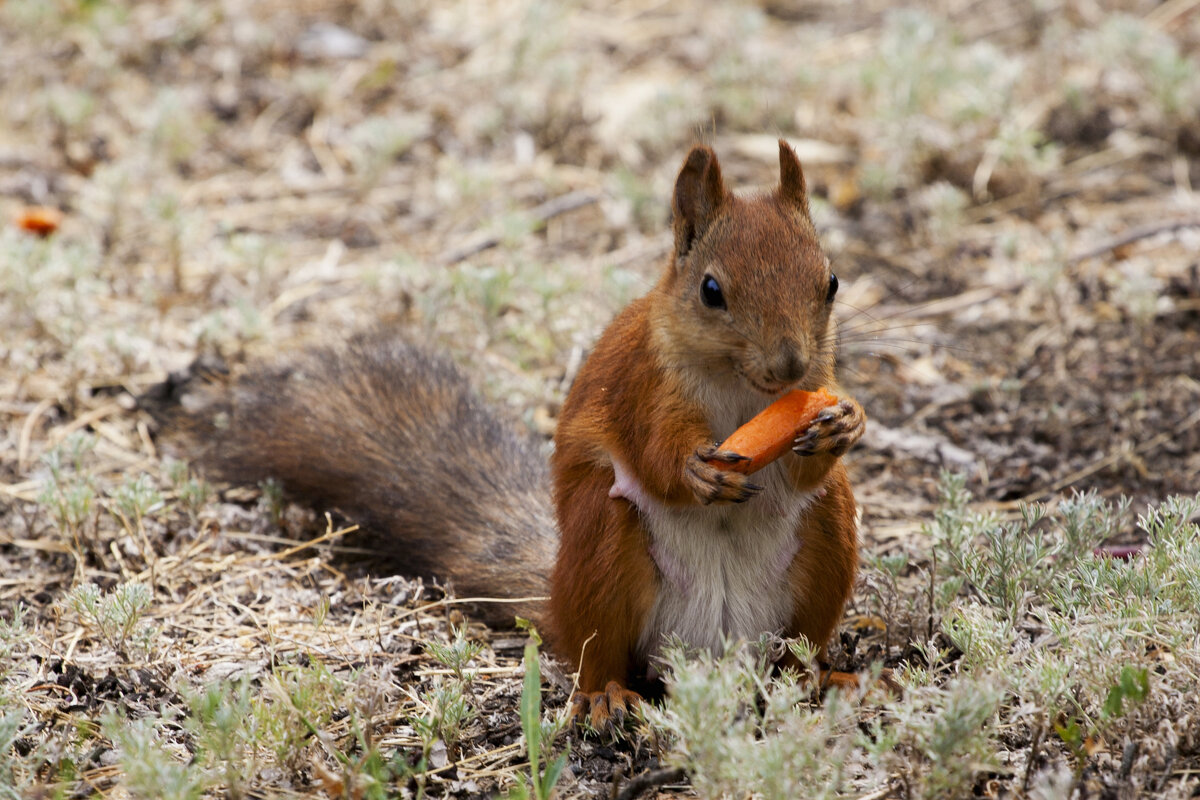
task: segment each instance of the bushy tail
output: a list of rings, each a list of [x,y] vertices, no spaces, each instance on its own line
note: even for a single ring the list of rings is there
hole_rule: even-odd
[[[212,476],[235,483],[254,483],[270,476],[279,480],[289,496],[319,509],[336,508],[365,527],[369,545],[378,551],[383,570],[450,579],[459,597],[545,597],[557,542],[546,466],[536,443],[484,403],[453,363],[412,344],[372,334],[338,348],[307,351],[286,363],[253,371],[233,383],[209,380],[194,368],[149,392],[142,402],[162,423],[168,438],[181,437],[190,456]],[[495,624],[511,624],[514,614],[541,618],[543,603],[483,604],[484,619]]]

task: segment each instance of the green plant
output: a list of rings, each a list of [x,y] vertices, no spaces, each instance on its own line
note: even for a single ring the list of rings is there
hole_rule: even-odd
[[[505,308],[511,304],[514,274],[511,266],[488,266],[478,267],[468,264],[462,264],[456,272],[455,283],[455,292],[462,301],[481,308],[484,313],[484,318],[490,322],[494,322]]]
[[[662,706],[644,710],[651,727],[669,744],[663,760],[686,770],[697,793],[703,797],[840,797],[850,789],[847,776],[869,768],[856,746],[854,732],[858,717],[858,702],[831,690],[822,706],[813,705],[811,684],[790,671],[773,678],[761,645],[730,646],[719,657],[705,651],[695,654],[675,642],[664,650],[669,695]],[[804,642],[789,648],[804,662],[812,659],[816,652]]]
[[[322,663],[316,662],[307,666],[291,665],[277,666],[264,682],[262,692],[267,701],[253,704],[254,724],[261,745],[274,754],[277,764],[291,771],[299,771],[305,762],[307,746],[312,738],[322,740],[322,732],[338,707],[337,699],[345,690],[345,684]]]
[[[410,722],[423,742],[423,760],[427,760],[434,744],[440,739],[449,754],[453,754],[463,735],[464,726],[475,716],[476,712],[470,697],[465,693],[463,684],[453,679],[452,681],[435,681],[433,689],[422,696],[413,695],[413,699],[424,709],[424,713],[411,716]]]
[[[177,90],[172,87],[163,87],[158,93],[150,107],[150,122],[145,131],[148,149],[176,168],[181,168],[201,149],[205,135],[212,122],[205,108],[193,105]]]
[[[1021,506],[1019,520],[1002,521],[991,511],[973,512],[966,507],[969,500],[961,476],[943,475],[942,506],[934,514],[934,521],[924,529],[932,540],[942,571],[938,579],[949,579],[956,588],[966,583],[1007,614],[1007,619],[1017,619],[1034,599],[1063,586],[1063,577],[1078,566],[1102,542],[1121,529],[1128,521],[1129,504],[1126,500],[1112,508],[1093,493],[1077,493],[1060,501],[1057,520],[1043,525],[1048,509],[1038,503]]]
[[[123,776],[122,783],[132,797],[150,800],[193,800],[202,796],[206,788],[206,779],[202,771],[189,768],[188,764],[167,750],[164,722],[150,719],[130,720],[114,711],[104,716],[101,722],[102,730],[118,749]]]
[[[158,633],[158,629],[143,621],[143,615],[153,602],[151,590],[144,583],[131,582],[119,584],[107,593],[102,593],[97,585],[90,583],[80,584],[70,591],[62,604],[78,616],[82,624],[95,630],[104,642],[123,658],[128,659],[131,652],[146,655],[153,650]]]
[[[1196,61],[1180,50],[1178,40],[1156,29],[1144,20],[1127,14],[1114,14],[1105,19],[1102,25],[1088,36],[1085,45],[1096,53],[1111,70],[1124,70],[1128,72],[1129,88],[1152,100],[1152,108],[1166,119],[1186,117],[1188,110],[1194,109],[1195,99],[1200,93]]]
[[[14,709],[4,712],[0,717],[0,798],[19,800],[26,796],[29,786],[26,766],[17,754],[15,744],[22,734],[25,720],[24,710]]]
[[[347,796],[383,800],[394,777],[405,772],[399,751],[391,761],[384,758],[373,736],[374,719],[386,708],[386,676],[370,668],[344,681],[320,665],[278,668],[261,691],[248,679],[212,684],[200,690],[183,690],[188,712],[181,725],[191,734],[195,753],[192,766],[207,773],[209,786],[221,786],[226,796],[236,799],[253,795],[261,770],[277,765],[299,769],[309,764],[324,780],[340,786]],[[328,731],[331,722],[340,715],[343,700],[349,721],[349,739],[335,737]],[[331,759],[338,773],[330,772],[318,756],[308,751],[307,744],[316,742]],[[275,760],[262,760],[262,752],[272,753]]]
[[[634,223],[643,232],[653,231],[655,227],[661,224],[665,211],[662,206],[658,190],[653,184],[642,175],[621,164],[614,170],[610,179],[616,186],[616,193],[628,207]]]
[[[87,476],[73,476],[70,480],[64,483],[53,477],[45,485],[38,498],[40,504],[48,508],[59,528],[78,540],[85,524],[91,515],[96,492]]]
[[[1088,758],[1096,750],[1098,742],[1110,726],[1126,713],[1126,704],[1132,707],[1145,701],[1150,693],[1149,673],[1148,669],[1126,666],[1121,669],[1117,682],[1110,686],[1096,723],[1089,732],[1076,717],[1061,712],[1053,724],[1054,731],[1067,747],[1074,763],[1076,779],[1082,776]]]
[[[541,685],[539,658],[540,637],[534,628],[525,623],[529,636],[524,652],[525,674],[520,704],[520,720],[530,764],[529,782],[520,781],[510,788],[506,796],[510,800],[549,800],[553,795],[555,786],[567,762],[569,752],[565,751],[553,760],[549,760],[549,747],[565,725],[567,719],[561,716],[547,725],[542,718]]]
[[[343,781],[347,794],[375,800],[382,800],[389,796],[389,788],[398,776],[411,777],[403,751],[397,749],[390,760],[385,758],[374,736],[377,717],[388,715],[393,705],[390,669],[367,667],[357,673],[348,683],[348,695],[352,746],[346,756],[338,759],[343,765]]]
[[[167,471],[168,479],[174,490],[179,501],[185,509],[192,524],[196,524],[200,510],[204,507],[212,493],[212,487],[206,480],[192,475],[185,461],[172,460],[167,462]]]
[[[993,672],[986,675],[954,678],[935,690],[911,692],[897,708],[897,755],[901,755],[893,767],[904,771],[911,796],[925,798],[955,798],[970,796],[977,776],[997,765],[995,740],[1000,706],[1006,692],[1006,682]]]
[[[215,773],[227,796],[233,800],[239,800],[247,795],[250,782],[257,771],[257,717],[254,713],[255,692],[249,680],[244,679],[234,682],[212,684],[199,690],[185,690],[184,695],[189,711],[181,724],[192,734],[196,753],[196,761]]]
[[[0,617],[0,680],[5,677],[11,667],[11,660],[19,648],[28,642],[30,634],[25,622],[29,607],[18,601],[12,609],[11,617],[7,619]]]
[[[349,143],[356,174],[360,181],[359,191],[364,194],[380,182],[388,166],[407,151],[414,142],[426,135],[431,123],[421,115],[389,115],[385,117],[368,117],[349,131]]]
[[[68,437],[64,442],[48,451],[42,457],[42,462],[49,470],[49,474],[38,496],[38,504],[48,510],[60,530],[70,535],[79,548],[85,524],[91,516],[96,493],[92,477],[85,467],[85,459],[95,446],[94,439],[82,433],[76,433]]]
[[[58,86],[47,94],[47,103],[51,114],[56,122],[69,132],[78,135],[85,133],[95,114],[97,104],[95,96],[88,90]]]
[[[886,628],[885,650],[890,651],[893,644],[893,637],[900,621],[900,609],[905,597],[900,588],[898,580],[901,573],[909,566],[910,558],[908,554],[902,552],[887,555],[867,554],[864,560],[864,571],[872,585],[873,590],[868,596],[868,601],[877,612]]]
[[[438,661],[453,671],[456,679],[462,684],[468,685],[474,677],[465,672],[468,663],[482,651],[483,644],[467,640],[463,628],[459,628],[454,631],[455,638],[450,642],[445,644],[432,640],[425,643],[426,650]]]
[[[261,494],[258,505],[268,513],[273,525],[277,527],[282,527],[284,520],[284,513],[286,505],[283,485],[277,480],[273,478],[268,478],[258,483]]]
[[[936,238],[946,241],[951,240],[963,224],[964,214],[970,203],[970,198],[959,188],[942,180],[927,187],[921,193],[922,204],[927,210],[929,217],[928,222],[931,234]]]
[[[439,741],[446,750],[447,757],[452,757],[463,734],[463,726],[477,713],[464,692],[464,685],[459,680],[435,681],[431,690],[420,693],[413,689],[408,690],[408,695],[420,712],[409,715],[408,721],[421,743],[421,751],[414,766],[408,766],[406,762],[398,767],[402,775],[416,783],[418,799],[424,796],[432,754]]]
[[[144,473],[134,478],[127,478],[125,482],[109,493],[110,501],[110,509],[129,534],[143,534],[143,519],[152,512],[161,510],[165,504],[163,495],[154,484],[153,479]]]
[[[974,794],[981,775],[1003,768],[996,758],[1012,731],[1051,732],[1054,744],[1044,768],[1030,769],[1025,785],[1045,796],[1077,776],[1116,736],[1153,731],[1187,691],[1200,664],[1194,610],[1200,603],[1200,529],[1192,520],[1200,498],[1172,498],[1137,520],[1151,542],[1147,551],[1128,562],[1103,556],[1097,545],[1130,527],[1129,502],[1107,503],[1089,493],[1077,493],[1051,504],[1026,507],[1012,520],[973,507],[961,476],[943,476],[942,501],[927,529],[932,552],[875,559],[875,587],[896,597],[877,601],[901,621],[907,613],[929,619],[928,638],[908,643],[920,657],[895,669],[894,676],[904,687],[903,697],[877,697],[863,704],[832,694],[814,708],[809,691],[790,674],[772,677],[766,647],[735,646],[719,656],[666,648],[669,696],[661,708],[647,709],[647,718],[665,746],[664,761],[686,768],[700,796],[833,797],[872,791],[889,775],[898,777],[911,797],[952,798]],[[813,649],[793,642],[788,649],[812,671]],[[1158,652],[1170,653],[1170,663],[1155,658]]]
[[[359,717],[353,717],[350,730],[359,755],[352,759],[347,757],[343,762],[343,784],[347,796],[364,798],[366,800],[381,800],[393,796],[388,790],[395,776],[404,774],[405,770],[400,751],[390,760],[386,760],[379,749],[372,744],[368,726],[363,726]]]

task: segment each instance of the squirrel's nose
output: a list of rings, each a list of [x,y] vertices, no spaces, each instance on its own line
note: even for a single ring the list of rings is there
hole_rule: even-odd
[[[804,376],[808,367],[808,361],[798,351],[788,348],[778,354],[771,365],[770,372],[772,378],[781,383],[789,384],[794,383]]]

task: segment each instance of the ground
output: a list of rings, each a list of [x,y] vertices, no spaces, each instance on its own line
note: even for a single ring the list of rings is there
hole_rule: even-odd
[[[946,502],[943,471],[959,475],[972,499],[959,510],[1013,523],[1031,501],[1056,509],[1077,490],[1130,501],[1133,513],[1105,534],[1108,551],[1158,540],[1134,516],[1200,486],[1200,18],[1197,2],[889,3],[512,2],[145,3],[13,0],[0,7],[0,434],[0,615],[4,620],[0,787],[13,795],[370,795],[371,781],[409,795],[483,796],[530,772],[519,716],[524,634],[483,630],[435,585],[373,572],[345,519],[281,501],[274,489],[213,487],[171,457],[135,398],[199,356],[218,354],[235,369],[370,328],[390,328],[449,351],[494,402],[549,442],[559,406],[580,360],[615,311],[650,285],[670,247],[668,200],[677,165],[694,141],[713,145],[730,184],[751,191],[776,181],[775,139],[791,140],[804,163],[818,228],[839,278],[840,382],[868,410],[869,434],[847,458],[861,510],[865,578],[848,613],[842,666],[864,668],[873,657],[903,673],[923,645],[893,600],[919,596],[921,575],[941,575],[928,539]],[[1126,768],[1115,734],[1040,744],[1059,720],[1009,685],[991,758],[967,780],[977,794],[1025,793],[1031,769],[1074,764],[1064,796],[1190,793],[1200,763],[1191,716],[1129,723]],[[668,793],[711,792],[694,753],[685,758],[654,730],[620,744],[573,737],[562,796],[605,794],[615,777],[686,761],[694,788],[677,779]],[[885,775],[848,778],[845,795],[919,796],[930,772],[891,763]],[[571,684],[560,665],[544,658],[545,707],[561,711]],[[1196,652],[1175,647],[1151,672],[1167,688]],[[1030,594],[1017,625],[1036,642],[1050,624]],[[46,238],[28,230],[33,205],[62,211],[61,225]],[[942,676],[970,668],[971,649],[955,639]],[[1080,724],[1098,732],[1101,718],[1078,699]]]

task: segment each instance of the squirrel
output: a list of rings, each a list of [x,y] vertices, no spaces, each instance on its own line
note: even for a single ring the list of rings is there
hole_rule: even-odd
[[[611,728],[661,683],[654,663],[666,635],[711,650],[768,632],[807,637],[819,650],[827,643],[851,594],[857,566],[856,506],[841,457],[863,434],[866,416],[857,401],[843,397],[796,439],[792,453],[750,476],[718,467],[741,457],[716,445],[787,389],[829,387],[834,381],[835,334],[831,311],[838,285],[812,223],[802,165],[788,143],[779,140],[780,185],[768,194],[740,198],[726,188],[715,152],[706,145],[693,146],[677,175],[672,200],[674,247],[655,286],[614,318],[580,368],[559,415],[549,475],[537,444],[480,399],[464,376],[445,358],[391,336],[362,336],[339,348],[311,351],[275,367],[252,369],[230,388],[192,374],[167,380],[150,401],[171,428],[188,433],[199,462],[225,481],[252,482],[273,475],[290,495],[322,507],[337,507],[375,533],[378,551],[402,572],[445,578],[464,596],[550,599],[482,607],[483,621],[504,625],[518,613],[538,623],[551,650],[578,669],[578,706],[595,727]],[[849,682],[854,676],[823,672],[822,681]]]

